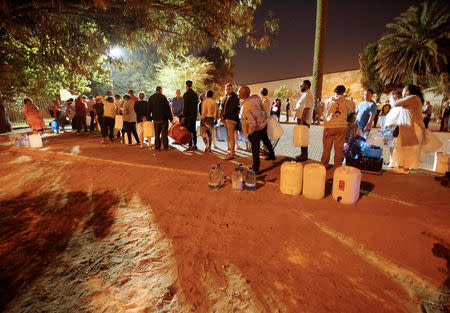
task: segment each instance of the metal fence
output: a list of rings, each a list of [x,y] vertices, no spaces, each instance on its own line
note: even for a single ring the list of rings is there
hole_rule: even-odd
[[[23,105],[22,100],[17,102],[9,102],[3,103],[6,111],[7,117],[9,120],[12,128],[21,128],[28,127],[28,124],[22,111]],[[53,105],[51,100],[39,100],[34,102],[38,107],[46,125],[47,125],[53,120],[52,115],[52,109]]]

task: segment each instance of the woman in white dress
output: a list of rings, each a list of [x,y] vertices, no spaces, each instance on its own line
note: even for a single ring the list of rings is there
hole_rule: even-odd
[[[398,99],[391,98],[391,103],[394,109],[387,115],[394,115],[398,114],[399,118],[397,119],[399,128],[399,134],[396,142],[395,149],[397,153],[397,166],[391,170],[396,173],[408,174],[410,169],[417,169],[420,164],[420,154],[421,146],[424,136],[425,127],[423,122],[422,115],[423,96],[420,90],[420,88],[414,85],[408,85],[404,87],[402,94],[404,98]],[[407,116],[406,121],[401,122],[402,118],[401,115]],[[388,116],[386,120],[387,125],[392,124],[387,121],[389,120]],[[401,112],[402,108],[404,111],[400,114],[395,112]]]

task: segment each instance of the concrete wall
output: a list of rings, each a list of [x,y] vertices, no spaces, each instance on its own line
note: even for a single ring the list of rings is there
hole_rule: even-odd
[[[363,100],[362,99],[363,90],[360,82],[361,78],[360,69],[351,71],[332,73],[324,74],[322,90],[322,101],[334,95],[333,89],[338,85],[343,85],[348,89],[350,89],[349,97],[352,97],[356,104]],[[303,77],[299,77],[281,80],[257,83],[248,84],[251,90],[251,93],[258,93],[263,86],[269,90],[269,97],[273,99],[273,91],[277,89],[282,85],[286,85],[291,90],[299,92],[300,82],[306,79],[312,80],[312,76],[307,76]],[[291,97],[290,103],[295,105],[299,97],[298,93],[292,96]]]

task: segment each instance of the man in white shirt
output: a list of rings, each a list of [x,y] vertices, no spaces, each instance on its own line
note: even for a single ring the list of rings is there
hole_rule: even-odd
[[[345,98],[344,94],[346,89],[343,85],[338,85],[334,91],[336,95],[326,100],[324,104],[324,121],[323,144],[323,152],[321,162],[324,166],[328,167],[330,158],[331,149],[334,143],[334,167],[342,166],[344,145],[347,126],[347,115],[353,111],[354,105],[352,101]]]
[[[311,91],[311,82],[308,80],[304,80],[300,86],[300,90],[302,94],[299,100],[296,105],[295,109],[297,118],[297,125],[305,125],[309,128],[312,122],[312,118],[314,109],[314,105],[313,95]],[[308,147],[301,147],[301,154],[295,159],[302,162],[308,160]]]

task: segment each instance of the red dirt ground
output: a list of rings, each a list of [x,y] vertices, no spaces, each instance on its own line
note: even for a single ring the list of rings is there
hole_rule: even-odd
[[[422,172],[404,176],[386,173],[381,176],[362,174],[362,198],[354,205],[337,204],[330,196],[318,201],[281,194],[279,190],[279,171],[282,157],[275,163],[263,161],[262,168],[271,168],[259,177],[258,188],[255,192],[233,192],[229,184],[217,191],[208,190],[207,175],[211,164],[217,163],[221,155],[187,154],[175,150],[157,153],[117,144],[100,145],[97,137],[67,134],[44,139],[45,151],[4,146],[0,147],[1,168],[0,191],[0,250],[1,308],[9,312],[59,311],[209,312],[445,312],[449,310],[450,211],[448,189],[435,182],[431,174]],[[229,162],[222,165],[228,176],[235,165]],[[155,248],[150,258],[145,252]],[[327,178],[332,178],[332,171],[328,171]]]

